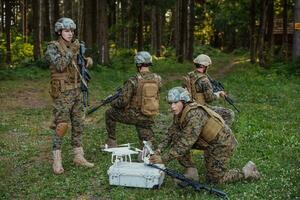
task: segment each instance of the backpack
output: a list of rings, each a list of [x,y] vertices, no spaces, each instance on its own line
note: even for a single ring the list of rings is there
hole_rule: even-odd
[[[150,117],[155,116],[159,114],[159,85],[160,79],[156,74],[154,79],[150,80],[143,79],[142,76],[138,75],[138,79],[137,96],[137,107],[140,108],[141,112],[145,115]]]

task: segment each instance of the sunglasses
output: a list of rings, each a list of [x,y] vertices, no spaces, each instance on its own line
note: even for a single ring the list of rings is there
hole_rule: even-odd
[[[137,66],[135,67],[147,67],[152,66],[152,63],[140,63],[135,65]]]
[[[194,63],[195,67],[198,68],[205,68],[206,66],[196,63]]]

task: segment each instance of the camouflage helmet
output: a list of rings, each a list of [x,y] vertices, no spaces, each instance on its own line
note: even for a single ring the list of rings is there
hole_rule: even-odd
[[[64,29],[69,29],[74,30],[76,29],[76,25],[72,19],[63,17],[64,18],[60,18],[55,24],[55,31],[56,33]]]
[[[135,62],[136,65],[143,64],[153,65],[152,64],[152,56],[146,51],[141,51],[137,53],[134,58]]]
[[[188,91],[185,89],[181,87],[176,87],[172,88],[172,89],[168,91],[167,101],[170,103],[175,103],[179,101],[184,101],[186,103],[191,101],[190,95]]]
[[[212,63],[212,62],[209,56],[208,56],[204,54],[201,54],[199,55],[193,60],[194,64],[203,65],[207,67],[211,65]]]

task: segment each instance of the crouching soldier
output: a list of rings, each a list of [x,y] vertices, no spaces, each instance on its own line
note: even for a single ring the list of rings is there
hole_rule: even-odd
[[[161,77],[154,73],[150,72],[150,68],[152,65],[152,57],[148,52],[142,51],[136,54],[135,59],[136,68],[138,73],[134,76],[130,78],[124,83],[121,94],[118,98],[111,103],[111,108],[108,109],[105,114],[106,120],[106,129],[108,134],[108,138],[106,142],[109,147],[113,147],[117,146],[116,137],[116,122],[118,122],[126,124],[135,125],[138,135],[141,146],[144,139],[153,143],[153,138],[154,134],[151,126],[155,123],[153,118],[159,113],[159,94],[161,86]]]
[[[184,175],[188,178],[198,181],[199,180],[198,171],[192,161],[191,154],[191,149],[199,149],[204,150],[204,159],[206,171],[206,181],[212,183],[223,183],[236,181],[244,179],[258,179],[260,175],[254,163],[250,161],[244,166],[242,170],[233,169],[231,170],[228,169],[228,163],[237,143],[237,142],[230,128],[226,125],[221,117],[216,113],[207,107],[200,104],[195,103],[191,101],[188,91],[181,87],[175,87],[168,92],[167,99],[170,105],[172,113],[174,114],[174,120],[164,140],[159,144],[155,155],[150,157],[150,162],[155,163],[167,163],[173,159],[177,159],[181,165],[185,167],[186,171]],[[169,151],[164,152],[163,150],[168,146],[170,147]]]
[[[210,57],[204,54],[199,54],[193,61],[195,66],[195,70],[190,72],[185,76],[183,78],[183,82],[182,86],[187,89],[190,94],[192,99],[197,103],[208,106],[213,110],[219,114],[224,120],[226,124],[230,126],[234,120],[234,112],[230,109],[218,106],[209,106],[213,101],[219,99],[220,97],[225,98],[226,94],[225,91],[213,92],[213,88],[211,83],[207,74],[208,69],[212,64]]]
[[[48,44],[45,55],[45,59],[50,63],[51,77],[51,85],[50,94],[53,100],[53,108],[54,122],[52,127],[55,131],[53,139],[53,156],[54,160],[53,165],[53,170],[55,174],[62,174],[64,171],[62,164],[61,149],[62,138],[67,131],[69,122],[71,122],[72,141],[71,142],[74,149],[74,162],[75,164],[87,167],[92,167],[95,165],[89,162],[84,158],[84,154],[81,142],[83,133],[83,104],[82,93],[80,88],[81,78],[82,78],[79,72],[79,67],[77,64],[77,56],[79,52],[79,44],[78,40],[74,40],[74,31],[77,27],[71,18],[60,18],[55,24],[55,31],[58,37],[58,41],[53,41]],[[87,65],[91,64],[92,62],[91,58],[86,58]]]

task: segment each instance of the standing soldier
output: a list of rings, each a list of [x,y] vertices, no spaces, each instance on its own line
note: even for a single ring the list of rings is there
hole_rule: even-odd
[[[208,106],[209,105],[208,104],[217,99],[221,97],[223,98],[227,95],[224,91],[220,91],[215,93],[214,94],[212,85],[206,73],[208,68],[212,63],[210,57],[204,54],[200,54],[193,61],[196,68],[194,71],[190,72],[185,76],[183,78],[183,82],[182,86],[188,90],[191,95],[193,100],[200,104]],[[234,112],[230,109],[222,107],[214,106],[209,106],[209,107],[222,116],[225,121],[227,125],[231,125],[234,119]]]
[[[143,140],[152,141],[154,135],[153,131],[151,127],[154,122],[153,117],[159,113],[159,94],[161,86],[161,77],[154,73],[150,72],[149,67],[152,66],[152,58],[150,54],[145,51],[141,51],[136,54],[135,58],[134,58],[138,73],[134,76],[130,78],[125,82],[121,92],[121,96],[112,102],[111,105],[112,107],[107,110],[105,114],[106,120],[106,128],[108,135],[107,144],[109,147],[113,147],[117,146],[116,137],[116,122],[127,124],[135,125],[141,145]]]
[[[71,18],[60,18],[55,24],[55,31],[58,37],[58,41],[51,41],[48,45],[45,55],[45,59],[50,63],[51,77],[51,85],[50,94],[54,102],[53,106],[54,122],[52,127],[55,131],[53,139],[53,170],[55,174],[62,174],[64,171],[62,164],[61,149],[62,138],[67,131],[69,122],[71,122],[72,142],[71,143],[74,149],[74,163],[81,166],[92,167],[95,165],[89,162],[84,158],[84,154],[81,142],[83,131],[83,105],[82,103],[83,99],[80,87],[81,80],[82,78],[79,72],[80,70],[77,64],[77,57],[80,45],[78,40],[74,40],[74,30],[76,29],[76,25]],[[91,65],[92,61],[90,57],[86,59],[87,66]]]
[[[225,124],[223,119],[218,114],[207,107],[200,104],[195,103],[191,101],[188,91],[181,87],[175,87],[168,92],[167,99],[170,105],[171,110],[174,115],[173,122],[164,140],[159,144],[155,154],[150,157],[150,163],[167,163],[175,158],[186,168],[185,177],[198,181],[199,179],[198,171],[195,165],[192,161],[191,154],[191,149],[199,149],[204,150],[204,159],[206,171],[206,178],[209,183],[220,183],[231,182],[244,179],[258,179],[260,175],[254,163],[250,161],[244,166],[242,170],[228,170],[228,163],[237,143],[237,142],[230,128]],[[169,151],[163,152],[164,149],[169,146],[170,147]]]

